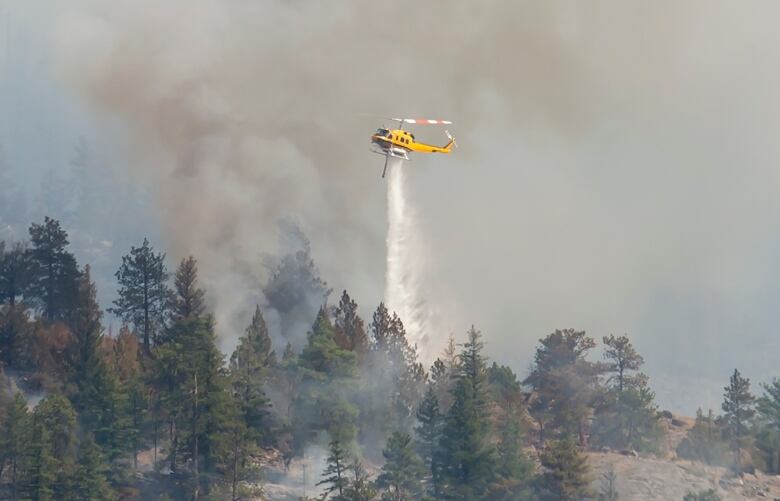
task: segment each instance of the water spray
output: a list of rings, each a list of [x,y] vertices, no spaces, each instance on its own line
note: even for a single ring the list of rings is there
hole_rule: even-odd
[[[419,286],[418,281],[422,267],[423,258],[416,229],[416,223],[413,212],[408,205],[405,190],[405,171],[402,159],[391,158],[388,168],[388,230],[386,242],[387,250],[385,300],[388,311],[397,313],[403,322],[409,342],[422,348],[426,343],[426,334],[425,329],[426,317],[423,299],[419,295]]]

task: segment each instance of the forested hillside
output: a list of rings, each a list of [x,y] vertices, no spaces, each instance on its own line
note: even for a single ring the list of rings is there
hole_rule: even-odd
[[[616,451],[649,456],[665,454],[665,415],[656,408],[642,359],[626,336],[604,336],[600,344],[580,330],[557,330],[540,340],[529,372],[519,375],[485,358],[483,335],[474,326],[453,340],[430,368],[422,365],[415,347],[406,339],[403,320],[380,303],[369,320],[359,317],[357,301],[344,290],[328,303],[329,291],[306,250],[279,259],[263,292],[280,315],[279,332],[271,333],[259,304],[232,354],[222,354],[217,347],[216,327],[198,279],[197,258],[188,256],[171,269],[166,254],[145,240],[129,250],[116,269],[117,288],[110,312],[123,322],[118,332],[106,332],[88,263],[79,263],[69,249],[68,235],[58,221],[48,218],[29,227],[29,239],[0,243],[0,496],[4,499],[58,500],[109,499],[261,499],[266,496],[263,458],[273,451],[288,465],[314,446],[329,451],[319,482],[322,498],[348,500],[393,499],[617,499],[613,481],[596,488],[586,451]],[[757,469],[780,474],[780,381],[766,386],[758,399],[751,392],[750,382],[735,370],[725,389],[722,414],[702,413],[675,452],[678,457],[729,467],[736,473]],[[692,493],[690,499],[715,499],[706,493]]]

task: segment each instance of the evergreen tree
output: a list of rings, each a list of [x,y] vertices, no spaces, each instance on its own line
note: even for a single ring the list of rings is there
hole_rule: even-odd
[[[603,342],[605,346],[604,358],[608,361],[606,371],[613,374],[609,377],[608,382],[613,382],[618,393],[621,395],[626,388],[634,384],[634,380],[628,373],[628,371],[638,371],[644,362],[643,358],[636,351],[627,336],[621,336],[617,338],[613,335],[603,337]]]
[[[338,491],[338,499],[343,499],[344,493],[349,484],[348,474],[350,466],[347,454],[338,440],[334,439],[329,443],[329,455],[327,459],[326,467],[322,474],[322,479],[316,485],[324,485],[325,489],[324,498],[333,493]]]
[[[597,414],[591,435],[597,444],[618,448],[631,448],[639,450],[652,449],[662,433],[658,420],[658,414],[654,402],[654,393],[648,388],[647,377],[641,373],[632,373],[639,370],[644,361],[634,348],[626,336],[615,337],[611,335],[602,339],[606,347],[604,357],[607,361],[605,368],[609,375],[607,382],[609,386],[597,408]]]
[[[780,473],[780,380],[773,378],[772,384],[763,384],[764,394],[757,401],[757,408],[759,420],[759,427],[756,438],[756,446],[763,456],[764,470],[768,473],[775,474]]]
[[[78,279],[79,273],[75,257],[65,249],[69,244],[67,232],[62,229],[58,221],[46,217],[42,225],[32,224],[29,230],[32,246],[30,253],[30,280],[28,290],[31,302],[39,309],[45,319],[52,321],[65,319],[72,309],[74,300],[77,296]]]
[[[142,441],[142,433],[146,432],[148,404],[147,388],[145,387],[140,362],[140,345],[137,337],[124,326],[118,335],[113,349],[114,365],[121,389],[120,393],[125,395],[124,403],[125,407],[123,414],[126,418],[126,442],[132,447],[133,461],[133,468],[137,469],[137,457]]]
[[[146,238],[141,247],[131,247],[130,254],[122,257],[122,264],[115,275],[119,284],[118,298],[112,302],[116,306],[109,310],[127,322],[133,325],[136,331],[141,331],[144,349],[148,353],[158,328],[163,324],[165,309],[170,297],[170,292],[166,283],[169,276],[164,263],[165,257],[163,253],[156,254]]]
[[[264,391],[264,386],[270,370],[276,364],[270,338],[265,321],[258,305],[250,325],[244,335],[239,339],[239,343],[230,360],[230,372],[234,394],[239,404],[242,418],[248,429],[248,433],[257,441],[269,438],[269,415],[270,403]]]
[[[523,433],[521,424],[519,403],[515,403],[505,412],[503,421],[500,425],[499,441],[497,447],[497,462],[496,479],[490,487],[491,499],[502,500],[523,500],[531,498],[531,483],[534,468],[533,464],[522,451]]]
[[[193,478],[193,495],[208,495],[212,479],[219,465],[220,451],[228,437],[231,396],[228,386],[228,380],[221,353],[216,346],[212,319],[209,315],[199,318],[188,318],[174,323],[155,351],[155,358],[157,377],[155,382],[161,394],[162,404],[169,419],[171,434],[171,442],[169,460],[171,469],[176,472],[181,462],[186,461]]]
[[[485,362],[482,351],[481,333],[472,327],[467,334],[468,338],[459,357],[460,363],[453,394],[453,403],[448,412],[442,434],[437,462],[440,466],[441,473],[435,477],[437,491],[447,498],[466,499],[478,498],[484,494],[494,478],[496,471],[496,451],[490,440],[490,429]]]
[[[541,500],[560,501],[586,499],[592,496],[590,485],[590,474],[586,456],[580,451],[574,439],[570,438],[563,439],[550,442],[543,452],[540,458],[543,472],[539,480],[538,489]]]
[[[362,362],[368,352],[369,346],[369,342],[365,330],[364,322],[359,316],[357,312],[357,304],[344,289],[339,304],[335,311],[334,327],[336,332],[336,339],[342,349],[350,350],[356,353],[358,361]]]
[[[33,368],[33,352],[37,346],[33,346],[32,339],[35,325],[30,320],[30,312],[22,303],[14,306],[0,306],[0,367],[19,370],[29,370]]]
[[[74,480],[74,492],[78,494],[78,498],[87,501],[108,501],[115,497],[106,477],[107,468],[104,462],[99,448],[89,434],[82,441],[80,445],[78,457],[78,464]]]
[[[69,351],[70,397],[84,429],[91,431],[95,436],[97,443],[103,450],[108,461],[112,462],[122,455],[124,446],[123,435],[127,424],[123,410],[123,404],[117,379],[105,362],[101,350],[103,338],[103,329],[101,323],[102,314],[97,303],[95,286],[91,281],[90,269],[88,265],[80,277],[76,302],[70,321],[72,328],[72,343]]]
[[[577,434],[581,445],[585,444],[587,422],[591,416],[595,400],[599,393],[599,376],[603,367],[586,360],[587,353],[595,347],[595,342],[582,331],[568,329],[556,331],[540,341],[541,345],[536,351],[532,372],[524,382],[534,390],[535,398],[530,408],[531,413],[539,425],[540,442],[544,442],[546,429],[550,427],[562,435]]]
[[[424,368],[417,360],[417,348],[409,344],[402,321],[396,314],[390,315],[384,305],[380,304],[373,316],[371,331],[373,342],[368,358],[371,377],[366,389],[370,396],[365,417],[365,422],[379,431],[381,435],[397,429],[411,430],[414,422],[415,412],[424,391],[426,376]]]
[[[377,486],[386,490],[387,495],[382,497],[394,501],[405,501],[419,498],[422,493],[422,482],[425,472],[424,465],[414,450],[412,439],[408,434],[400,432],[394,432],[388,440],[385,448],[382,453],[385,461],[380,474],[377,479]]]
[[[724,400],[722,407],[733,450],[735,454],[735,463],[737,474],[742,475],[741,452],[744,450],[750,435],[750,423],[755,413],[755,398],[750,392],[750,383],[748,378],[743,378],[736,368],[730,379],[730,385],[724,388]]]
[[[174,293],[171,303],[171,310],[174,320],[184,319],[194,317],[203,316],[205,309],[204,298],[205,294],[204,290],[198,288],[197,279],[198,268],[197,267],[197,261],[192,256],[182,260],[174,275]]]
[[[432,463],[440,437],[442,422],[442,416],[439,411],[438,401],[433,388],[429,386],[421,403],[416,414],[419,425],[414,429],[417,437],[417,448],[425,466],[429,472],[432,472]]]
[[[28,444],[31,430],[30,417],[27,410],[27,403],[21,393],[16,393],[8,406],[4,417],[0,423],[0,479],[4,470],[9,471],[10,483],[10,495],[12,500],[17,500],[17,488],[20,475],[23,471],[24,457]]]
[[[16,304],[17,300],[24,296],[28,290],[31,272],[30,254],[23,243],[17,243],[7,248],[4,242],[0,242],[0,304],[6,304],[12,307]]]
[[[73,481],[76,465],[76,416],[73,408],[63,396],[54,394],[46,397],[35,408],[32,419],[32,431],[24,483],[24,491],[26,496],[35,501],[69,499],[73,492]]]
[[[298,358],[297,367],[301,380],[294,402],[295,427],[294,431],[296,447],[300,449],[313,435],[320,431],[326,431],[333,438],[341,443],[350,443],[356,435],[356,420],[359,410],[348,400],[354,389],[355,353],[341,349],[336,343],[334,329],[324,307],[322,307],[308,336],[308,342]]]

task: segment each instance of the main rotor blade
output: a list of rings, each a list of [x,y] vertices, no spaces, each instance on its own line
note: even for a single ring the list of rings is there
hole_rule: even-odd
[[[390,118],[391,120],[396,121],[402,123],[416,124],[425,125],[451,125],[453,122],[445,120],[418,119],[403,118]]]

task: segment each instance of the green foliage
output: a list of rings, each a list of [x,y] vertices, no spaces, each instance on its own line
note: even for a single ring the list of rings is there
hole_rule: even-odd
[[[724,388],[724,401],[722,405],[727,432],[735,455],[735,466],[738,474],[742,474],[742,451],[749,445],[750,435],[750,425],[755,413],[755,398],[750,392],[750,383],[748,379],[741,376],[736,368],[731,377],[729,386]]]
[[[78,294],[74,310],[71,315],[72,335],[72,342],[69,348],[69,395],[83,427],[94,434],[96,442],[102,449],[107,460],[112,462],[122,455],[127,424],[124,412],[124,396],[120,392],[119,384],[115,375],[106,364],[100,351],[103,338],[103,329],[101,323],[102,314],[97,303],[95,286],[91,281],[90,270],[88,266],[79,279]]]
[[[198,274],[197,262],[194,257],[190,256],[182,260],[174,275],[174,294],[171,299],[170,309],[174,321],[176,321],[203,315],[205,311],[205,306],[204,299],[205,291],[199,288],[197,282],[197,272]]]
[[[499,440],[497,447],[497,464],[496,477],[490,488],[491,499],[502,500],[521,500],[530,499],[532,495],[531,486],[534,474],[534,465],[522,450],[523,432],[519,412],[519,405],[507,410],[500,427]]]
[[[319,432],[324,431],[340,443],[349,444],[356,436],[356,421],[359,409],[349,401],[354,389],[355,353],[339,348],[335,341],[335,333],[325,308],[321,308],[308,336],[308,343],[298,358],[297,369],[300,373],[300,386],[294,401],[294,415],[296,420],[295,433],[298,450]]]
[[[17,304],[13,306],[6,306],[0,305],[0,367],[18,370],[29,370],[33,368],[33,363],[30,345],[32,340],[33,326],[29,317],[29,312],[23,304]]]
[[[432,463],[441,434],[441,430],[443,422],[443,417],[439,411],[438,401],[433,387],[429,386],[419,407],[416,414],[419,425],[415,428],[417,440],[417,449],[421,457],[426,468],[430,471],[432,467]]]
[[[700,493],[689,492],[684,496],[683,501],[721,501],[722,499],[720,495],[718,495],[714,488],[699,492]]]
[[[76,414],[68,400],[60,395],[51,395],[40,401],[33,414],[31,440],[23,485],[25,495],[35,501],[67,499],[73,494],[73,480],[76,469]]]
[[[764,471],[773,474],[780,473],[780,380],[774,378],[772,383],[763,385],[764,395],[757,399],[758,423],[758,428],[756,432],[756,447],[761,456]]]
[[[332,493],[338,493],[339,498],[343,500],[343,495],[349,484],[348,474],[351,466],[347,454],[338,439],[333,439],[329,445],[329,455],[327,461],[326,467],[322,474],[322,479],[315,485],[325,485],[325,497]]]
[[[532,372],[524,382],[534,390],[536,397],[530,409],[540,428],[540,442],[544,442],[546,432],[562,435],[576,434],[581,444],[585,444],[585,439],[587,423],[593,412],[594,404],[600,390],[598,378],[604,368],[600,365],[587,361],[585,357],[595,346],[594,340],[586,336],[585,332],[567,329],[556,331],[540,341],[541,346],[536,350]]]
[[[485,362],[482,351],[481,333],[472,327],[467,334],[468,338],[460,354],[460,364],[453,393],[453,403],[447,414],[436,461],[440,473],[435,476],[436,490],[446,498],[467,499],[481,496],[493,480],[496,472],[496,449],[490,441],[490,430]]]
[[[130,254],[122,257],[122,264],[115,275],[119,284],[118,298],[113,301],[114,306],[110,311],[134,326],[135,330],[141,333],[145,350],[149,352],[155,334],[163,324],[165,312],[171,293],[166,283],[169,277],[165,264],[165,254],[161,253],[156,254],[146,238],[140,247],[131,247]]]
[[[656,449],[663,432],[658,422],[658,413],[654,402],[655,394],[648,388],[647,378],[643,373],[637,373],[644,361],[634,348],[626,336],[615,337],[611,335],[602,339],[605,345],[606,372],[611,375],[607,378],[608,387],[596,408],[596,416],[591,436],[594,445],[608,446],[617,449],[629,448],[641,451],[652,451]]]
[[[31,304],[35,305],[42,314],[44,318],[50,321],[59,320],[65,320],[72,308],[77,292],[79,273],[75,257],[65,249],[69,244],[67,232],[62,229],[58,221],[46,217],[42,225],[32,224],[29,230],[32,246],[30,252],[30,279],[28,289],[28,293]]]
[[[5,415],[0,423],[0,472],[9,470],[10,489],[11,499],[16,499],[20,474],[23,472],[25,456],[31,435],[31,419],[27,410],[27,403],[21,393],[16,393],[5,411]]]
[[[240,338],[238,346],[231,357],[230,366],[230,377],[234,395],[240,407],[241,414],[248,431],[255,441],[268,441],[272,438],[268,436],[270,403],[264,391],[264,386],[270,370],[276,364],[266,324],[259,307],[257,307],[250,326],[246,330],[245,335]]]
[[[175,385],[165,388],[164,401],[176,428],[173,442],[179,449],[172,447],[170,460],[172,469],[177,470],[177,460],[188,461],[197,485],[208,491],[210,479],[217,467],[218,451],[224,438],[224,432],[228,427],[229,409],[231,394],[227,389],[228,381],[221,354],[216,347],[212,318],[186,318],[174,324],[156,353],[159,361],[163,363],[166,376]],[[180,459],[175,455],[181,451]]]
[[[360,363],[364,360],[369,348],[369,341],[365,329],[364,321],[360,317],[357,312],[357,304],[344,290],[340,299],[339,304],[335,310],[334,326],[337,344],[343,349],[355,352],[357,358]]]
[[[0,242],[0,304],[6,304],[10,306],[14,306],[18,300],[28,292],[32,272],[31,265],[30,254],[23,243],[17,243],[7,248],[4,242]]]
[[[586,457],[579,449],[574,438],[567,437],[549,443],[541,455],[540,459],[543,471],[538,483],[537,489],[541,499],[558,501],[586,499],[592,496],[590,485],[590,473]]]
[[[106,478],[106,474],[107,468],[100,452],[100,448],[96,445],[93,439],[89,435],[81,442],[78,457],[78,464],[74,478],[74,492],[78,494],[78,498],[87,501],[107,501],[114,498],[114,494]]]
[[[422,481],[425,471],[422,461],[416,454],[411,436],[402,432],[394,432],[388,440],[385,448],[382,453],[385,461],[381,472],[376,481],[377,486],[385,490],[382,498],[397,501],[419,498],[422,493]]]

